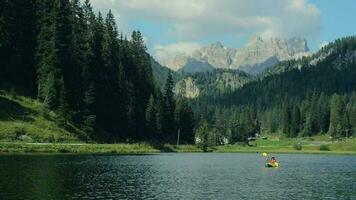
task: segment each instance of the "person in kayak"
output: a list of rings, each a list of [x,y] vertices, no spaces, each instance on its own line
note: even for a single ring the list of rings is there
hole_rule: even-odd
[[[268,157],[267,162],[268,163],[273,165],[278,161],[274,158],[276,157],[272,157],[269,159]]]

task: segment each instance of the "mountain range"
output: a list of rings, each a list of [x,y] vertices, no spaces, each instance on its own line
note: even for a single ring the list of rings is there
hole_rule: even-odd
[[[253,36],[248,42],[245,47],[239,49],[227,47],[218,42],[202,47],[191,54],[193,55],[179,55],[163,63],[162,64],[175,71],[190,73],[209,71],[220,68],[225,69],[235,69],[243,71],[253,75],[256,75],[264,71],[265,69],[274,65],[281,61],[299,58],[311,55],[306,40],[303,38],[296,37],[287,39],[285,38],[273,38],[265,39],[259,36]]]

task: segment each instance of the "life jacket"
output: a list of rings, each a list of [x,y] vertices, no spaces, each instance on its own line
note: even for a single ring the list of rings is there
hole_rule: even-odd
[[[268,162],[271,164],[273,164],[277,161],[275,160],[270,160]]]

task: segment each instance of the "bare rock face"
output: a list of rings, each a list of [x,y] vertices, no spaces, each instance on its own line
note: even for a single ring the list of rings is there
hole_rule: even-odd
[[[257,74],[280,61],[303,57],[304,56],[311,56],[306,40],[302,38],[293,38],[289,39],[281,38],[274,38],[264,39],[258,36],[253,36],[245,47],[240,49],[228,48],[224,46],[219,42],[203,47],[189,56],[185,56],[181,55],[177,57],[165,64],[170,68],[174,70],[180,70],[186,66],[190,66],[189,70],[182,70],[185,71],[204,71],[207,65],[210,65],[214,68],[239,69],[251,74]],[[199,63],[206,65],[198,70],[194,70],[193,68],[199,68]]]
[[[224,47],[220,42],[217,42],[205,47],[202,47],[200,50],[193,53],[192,58],[198,60],[203,60],[207,62],[216,68],[230,68],[231,65],[233,61],[232,59],[236,53],[236,49],[228,48]]]
[[[187,98],[195,98],[199,96],[200,92],[199,88],[195,85],[194,80],[190,77],[180,80],[175,86],[174,89],[174,93],[179,94]]]

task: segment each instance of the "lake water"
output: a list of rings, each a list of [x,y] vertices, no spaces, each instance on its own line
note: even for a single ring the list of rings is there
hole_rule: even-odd
[[[356,199],[356,156],[336,155],[275,154],[281,165],[278,169],[264,167],[264,158],[259,154],[221,154],[211,153],[173,154],[164,154],[133,156],[101,155],[0,155],[0,199],[24,199],[29,200],[36,199],[170,199],[283,199]]]

